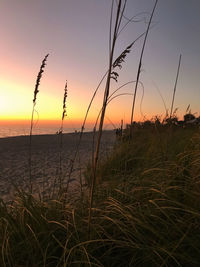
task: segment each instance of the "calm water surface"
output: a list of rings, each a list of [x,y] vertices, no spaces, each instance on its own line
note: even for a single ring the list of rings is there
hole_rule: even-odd
[[[18,136],[29,135],[30,133],[30,126],[10,125],[0,125],[0,138],[7,137]],[[47,134],[55,134],[59,131],[59,127],[58,126],[54,126],[46,125],[45,126],[33,128],[33,133],[34,135]],[[75,130],[79,131],[81,129],[77,128],[64,128],[63,132],[66,133],[71,133],[77,131]],[[87,128],[86,131],[90,131],[91,129]]]

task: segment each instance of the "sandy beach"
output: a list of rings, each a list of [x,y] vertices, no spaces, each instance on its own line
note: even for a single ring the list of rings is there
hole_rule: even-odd
[[[15,187],[23,188],[24,190],[28,190],[30,184],[29,179],[30,175],[29,174],[29,136],[17,136],[19,137],[0,138],[0,197],[5,201],[11,201],[13,198],[16,191]],[[51,196],[54,187],[58,186],[60,169],[60,135],[36,135],[32,137],[32,177],[34,194],[46,196]],[[91,159],[92,151],[92,147],[93,133],[84,133],[82,139],[77,159],[74,165],[74,168],[70,179],[69,188],[69,192],[80,191],[80,173],[83,180],[83,185],[85,184],[83,172],[87,164]],[[66,183],[71,162],[74,157],[75,150],[79,139],[79,133],[70,133],[68,134],[63,134],[62,165],[64,183]],[[102,137],[101,150],[100,152],[103,157],[106,157],[112,148],[115,141],[115,131],[104,131]]]

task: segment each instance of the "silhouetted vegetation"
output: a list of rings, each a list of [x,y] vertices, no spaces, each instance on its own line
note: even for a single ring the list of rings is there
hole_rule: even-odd
[[[87,233],[88,200],[86,191],[82,199],[76,201],[75,205],[70,205],[61,199],[42,201],[36,200],[31,194],[19,191],[16,200],[9,206],[2,202],[0,209],[1,224],[0,239],[1,254],[0,261],[1,266],[121,266],[198,266],[200,259],[200,208],[198,200],[200,196],[199,179],[200,166],[199,162],[200,138],[197,127],[184,128],[167,126],[156,126],[152,123],[146,127],[134,129],[132,139],[126,137],[126,129],[124,133],[124,138],[116,143],[114,150],[106,161],[102,161],[97,170],[97,179],[98,183],[94,195],[94,206],[91,220],[90,239]]]
[[[114,61],[114,54],[117,38],[124,27],[120,28],[127,1],[118,1],[114,18],[114,5],[116,1],[112,0],[111,12],[109,52],[109,65],[106,73],[95,90],[87,110],[79,136],[76,149],[72,158],[67,177],[63,176],[62,161],[62,144],[63,123],[66,113],[67,83],[65,87],[60,134],[60,156],[58,160],[59,170],[59,194],[49,193],[50,198],[38,198],[34,196],[32,191],[31,156],[33,121],[34,109],[39,85],[48,55],[44,58],[36,81],[31,122],[29,159],[31,191],[26,192],[19,186],[14,202],[8,203],[0,202],[0,266],[6,267],[35,266],[138,266],[190,266],[195,267],[199,265],[200,259],[200,207],[199,203],[200,195],[200,138],[199,129],[200,117],[195,117],[188,108],[183,120],[179,120],[173,108],[177,79],[175,85],[170,114],[163,118],[156,116],[151,120],[146,120],[142,122],[134,122],[133,118],[137,88],[139,82],[144,50],[152,19],[158,0],[155,1],[146,32],[138,37],[145,36],[139,63],[132,108],[131,123],[123,130],[123,122],[116,132],[116,143],[108,157],[100,157],[100,148],[106,110],[108,104],[119,88],[110,94],[111,80],[118,81],[119,75],[115,68],[120,69],[127,55],[130,51],[135,41],[128,45]],[[79,149],[88,113],[98,89],[106,76],[106,82],[102,107],[94,127],[93,154],[85,172],[86,190],[82,189],[82,178],[80,178],[81,190],[81,196],[68,201],[68,189],[74,165]],[[99,125],[96,144],[95,135],[99,118]],[[112,18],[116,20],[112,29]],[[62,183],[66,178],[67,184]],[[180,57],[177,78],[179,73]]]

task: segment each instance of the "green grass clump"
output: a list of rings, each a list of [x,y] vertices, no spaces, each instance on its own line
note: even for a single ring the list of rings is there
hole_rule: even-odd
[[[9,205],[2,202],[0,208],[0,266],[112,266],[198,266],[200,261],[200,207],[199,203],[200,195],[200,136],[197,129],[161,129],[140,129],[135,132],[132,140],[119,142],[108,160],[100,165],[98,171],[99,183],[95,192],[92,213],[90,234],[88,238],[88,201],[86,197],[77,201],[73,206],[61,200],[51,200],[44,202],[36,199],[29,194],[19,191],[15,201]]]

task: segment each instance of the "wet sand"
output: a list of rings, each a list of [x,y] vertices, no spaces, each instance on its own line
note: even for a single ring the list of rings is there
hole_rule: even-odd
[[[20,136],[16,137],[0,138],[0,197],[5,201],[11,201],[14,197],[16,191],[16,187],[23,188],[25,191],[29,189],[30,185],[29,144],[29,136]],[[32,137],[32,159],[31,164],[33,188],[34,194],[42,195],[50,198],[55,188],[58,186],[60,174],[60,135],[36,135]],[[93,133],[84,133],[82,139],[77,159],[70,179],[69,188],[69,192],[80,191],[80,173],[81,175],[83,186],[85,183],[83,174],[87,163],[91,160],[92,154]],[[66,184],[70,167],[79,138],[79,133],[70,133],[68,134],[63,134],[62,161],[62,172],[65,185]],[[115,135],[114,131],[104,131],[102,136],[101,151],[100,149],[101,157],[107,157],[112,148],[115,141]]]

